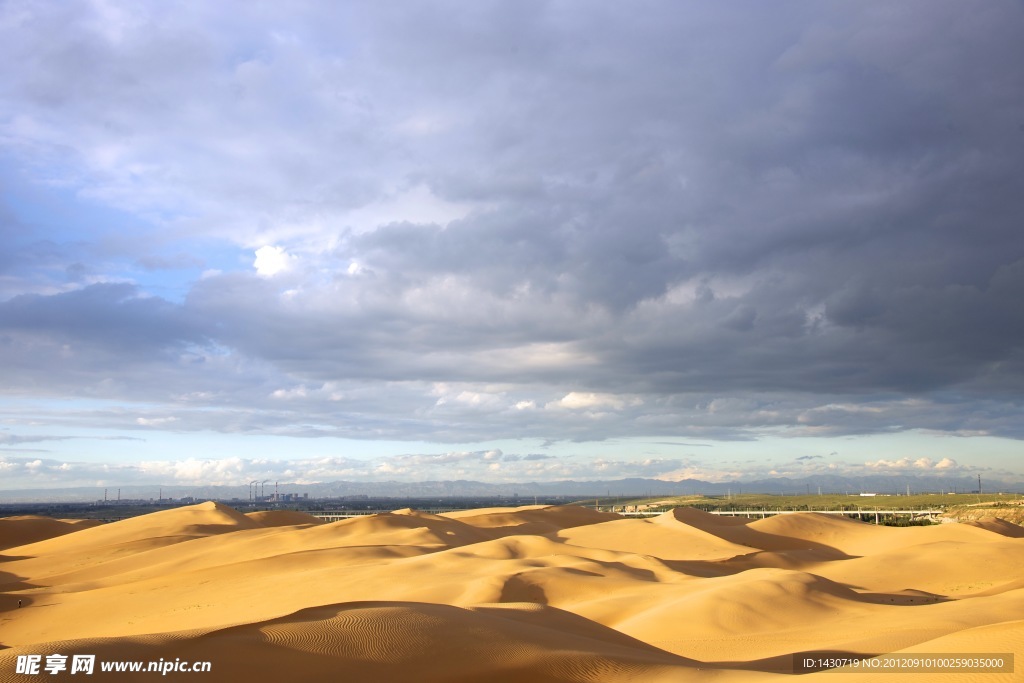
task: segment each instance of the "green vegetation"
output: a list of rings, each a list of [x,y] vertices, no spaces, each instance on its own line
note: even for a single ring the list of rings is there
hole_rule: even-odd
[[[577,503],[592,506],[597,502],[600,510],[629,513],[638,512],[658,514],[679,506],[688,506],[710,512],[745,511],[770,513],[792,511],[848,512],[847,516],[886,526],[921,526],[936,523],[938,516],[961,520],[979,518],[992,509],[1024,514],[1024,501],[1019,494],[934,494],[865,496],[833,493],[829,494],[792,495],[774,494],[746,494],[711,496],[698,495],[637,498],[611,498],[582,500]],[[937,513],[899,514],[894,511],[940,511]]]

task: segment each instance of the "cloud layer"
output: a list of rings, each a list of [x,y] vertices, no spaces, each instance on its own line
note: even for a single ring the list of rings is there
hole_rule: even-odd
[[[632,436],[671,436],[729,440],[899,432],[911,429],[1023,438],[1019,399],[1024,391],[1024,88],[1020,88],[1024,10],[1014,2],[704,3],[428,3],[226,7],[98,2],[69,5],[10,2],[0,7],[0,240],[0,370],[10,438],[30,436],[29,422],[72,430],[84,425],[136,437],[149,430],[472,443],[497,438],[592,440]]]
[[[963,465],[952,459],[904,458],[897,460],[810,462],[791,461],[772,465],[752,465],[748,462],[689,457],[661,458],[602,458],[557,457],[541,453],[514,454],[493,449],[485,451],[456,451],[400,454],[381,458],[364,459],[343,457],[296,458],[286,460],[236,457],[169,460],[146,460],[117,464],[59,460],[47,456],[0,456],[0,469],[7,489],[32,489],[134,485],[234,486],[254,481],[282,482],[292,486],[334,481],[358,482],[484,481],[494,483],[605,480],[640,478],[674,481],[693,479],[712,482],[749,481],[776,478],[831,477],[825,480],[834,487],[835,476],[851,480],[864,476],[887,475],[912,482],[915,477],[963,478],[982,473],[986,479],[1012,477],[1013,473]]]

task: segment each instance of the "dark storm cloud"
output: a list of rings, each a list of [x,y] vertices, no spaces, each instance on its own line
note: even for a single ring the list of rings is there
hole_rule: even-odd
[[[92,285],[64,293],[47,296],[33,294],[17,296],[0,304],[0,329],[11,331],[28,331],[67,341],[98,341],[123,349],[143,349],[147,351],[165,346],[197,339],[197,329],[181,316],[178,308],[158,298],[141,296],[136,286],[125,283],[109,283]]]
[[[170,17],[157,7],[110,6],[107,16],[69,5],[7,11],[10,84],[2,98],[3,149],[30,177],[58,178],[86,196],[153,220],[131,247],[81,227],[80,242],[35,240],[42,278],[1,283],[0,342],[13,384],[168,402],[151,412],[104,416],[111,425],[267,433],[450,440],[510,436],[585,440],[626,434],[745,439],[773,430],[832,435],[924,429],[1022,436],[1016,415],[1024,382],[1024,216],[1023,9],[1012,2],[639,4],[483,3],[306,6],[292,13],[260,6],[226,16],[201,4]],[[147,295],[144,286],[95,281],[131,248],[130,265],[154,272],[210,267],[178,303]],[[274,268],[209,263],[198,251],[212,239],[227,240],[247,255],[262,247],[279,248]],[[0,274],[14,267],[0,255]]]

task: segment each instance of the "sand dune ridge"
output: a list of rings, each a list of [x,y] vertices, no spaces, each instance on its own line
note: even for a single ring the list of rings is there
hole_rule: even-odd
[[[572,506],[492,509],[437,515],[408,510],[327,524],[306,514],[283,511],[243,514],[219,503],[205,503],[93,527],[33,518],[0,519],[0,539],[8,542],[0,567],[0,678],[8,681],[16,655],[58,649],[125,659],[207,658],[216,668],[205,680],[274,677],[314,681],[339,674],[378,680],[477,681],[781,681],[793,653],[825,648],[870,654],[925,648],[982,648],[986,638],[1024,658],[1024,537],[1006,522],[895,529],[825,515],[797,514],[751,520],[721,517],[680,508],[653,519],[629,519]],[[984,681],[1011,681],[1013,674],[987,674]],[[975,680],[966,675],[943,680]]]

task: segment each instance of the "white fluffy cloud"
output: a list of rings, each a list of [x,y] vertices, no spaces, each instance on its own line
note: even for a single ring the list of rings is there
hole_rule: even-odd
[[[925,457],[913,458],[906,457],[896,460],[881,459],[864,463],[865,467],[871,470],[884,471],[907,471],[956,470],[959,466],[955,459],[943,458],[937,462],[931,458]]]
[[[286,252],[283,247],[267,245],[256,250],[253,265],[257,273],[262,276],[273,276],[287,271],[291,268],[294,257]]]
[[[570,409],[586,409],[599,408],[620,409],[627,405],[625,401],[615,396],[607,394],[600,394],[592,392],[570,392],[556,402],[550,403],[546,406],[550,408],[558,407]]]

